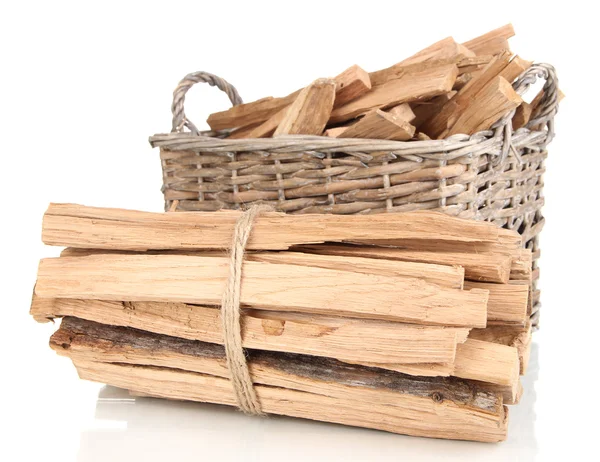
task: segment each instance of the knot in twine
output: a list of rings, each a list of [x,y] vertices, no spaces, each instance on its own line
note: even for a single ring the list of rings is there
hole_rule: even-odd
[[[235,225],[230,257],[229,273],[221,305],[221,313],[224,341],[227,363],[238,407],[246,414],[265,415],[262,409],[254,388],[242,342],[240,306],[242,269],[246,245],[252,230],[256,218],[264,212],[273,211],[273,207],[266,205],[254,205],[244,212]]]

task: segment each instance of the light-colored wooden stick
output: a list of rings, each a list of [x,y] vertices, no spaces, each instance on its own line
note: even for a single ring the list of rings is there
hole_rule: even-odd
[[[349,120],[376,108],[389,108],[405,102],[411,102],[430,98],[451,91],[458,74],[458,69],[456,65],[433,66],[417,71],[404,73],[401,77],[390,80],[378,86],[374,86],[372,90],[360,97],[334,110],[331,115],[330,123],[337,123]]]
[[[341,136],[345,138],[366,138],[405,141],[411,139],[415,131],[415,127],[406,121],[392,114],[376,109],[368,113],[356,123],[348,127],[342,132]]]
[[[296,134],[319,135],[323,132],[331,114],[334,102],[336,84],[334,80],[330,79],[318,79],[310,85],[303,89],[285,113],[282,120],[274,132],[274,136],[285,134]]]
[[[254,124],[261,123],[281,110],[289,106],[296,98],[299,94],[301,89],[287,96],[279,98],[268,97],[252,102],[234,106],[228,110],[214,113],[208,117],[207,122],[212,130],[221,130],[229,128],[244,127]]]
[[[465,108],[458,118],[440,137],[445,137],[460,133],[471,134],[488,129],[504,115],[521,104],[522,100],[507,80],[501,77],[497,77],[479,92],[475,96],[470,105]]]
[[[431,264],[356,257],[340,257],[328,255],[309,254],[302,252],[284,252],[247,252],[244,257],[248,261],[259,261],[283,264],[288,264],[340,270],[374,275],[393,276],[422,279],[426,282],[447,288],[462,289],[464,285],[464,269],[459,266],[451,266]],[[96,249],[88,249],[66,248],[61,252],[60,257],[78,257],[102,254],[135,254],[134,252],[116,251]],[[152,251],[148,253],[175,254],[206,256],[222,256],[222,252],[216,251]]]
[[[371,88],[371,82],[369,77],[369,73],[357,65],[353,65],[334,78],[336,85],[336,89],[334,107],[338,107],[347,103],[368,92]]]
[[[524,101],[516,110],[515,114],[513,117],[512,121],[513,131],[518,129],[526,126],[531,116],[532,110],[532,106],[528,103]]]
[[[248,348],[329,357],[366,363],[381,362],[415,363],[432,362],[432,358],[439,358],[439,362],[454,362],[456,344],[466,340],[469,329],[412,325],[293,313],[282,313],[257,310],[243,310],[242,315],[242,331],[243,347]],[[222,327],[219,308],[181,303],[141,302],[127,302],[68,299],[48,299],[33,297],[30,313],[38,322],[46,322],[57,317],[71,316],[105,324],[133,328],[155,333],[211,343],[223,344]]]
[[[527,322],[524,326],[512,325],[514,326],[500,325],[489,326],[484,329],[474,329],[469,333],[470,338],[507,345],[516,348],[518,352],[520,365],[520,375],[525,374],[528,365],[531,347],[531,339],[532,327],[531,322]]]
[[[438,111],[419,128],[433,138],[441,138],[450,130],[457,119],[463,114],[465,110],[475,102],[477,95],[490,85],[492,81],[498,77],[500,73],[510,63],[510,53],[506,52],[493,58],[477,76],[471,80],[462,88]]]
[[[434,65],[447,64],[458,64],[465,58],[473,58],[475,54],[462,45],[456,43],[452,37],[448,37],[435,43],[412,56],[390,67],[373,72],[369,74],[373,86],[381,85],[391,80],[396,79],[412,69],[418,69],[420,64],[422,69],[430,63]]]
[[[275,413],[274,404],[300,406],[307,411],[303,416],[314,419],[329,420],[341,408],[345,411],[339,416],[372,415],[366,422],[386,421],[384,429],[398,431],[407,427],[423,436],[473,434],[479,440],[488,440],[490,432],[497,437],[505,434],[506,413],[500,395],[478,391],[469,384],[458,379],[412,378],[389,372],[382,372],[343,364],[334,360],[275,355],[268,353],[257,353],[250,358],[250,368],[256,382],[255,388],[262,406],[266,412]],[[234,404],[224,360],[223,350],[210,345],[104,326],[91,327],[89,323],[71,319],[52,337],[51,344],[60,354],[70,357],[78,368],[83,378],[95,380],[123,387],[125,382],[115,381],[114,372],[123,371],[122,377],[130,377],[126,388],[161,396],[162,388],[157,381],[150,385],[146,379],[157,375],[171,383],[165,388],[175,393],[165,397],[180,399],[187,398],[176,393],[183,389],[196,390],[202,401],[212,401]],[[319,406],[306,406],[305,396],[310,396]],[[273,400],[266,390],[279,393]],[[137,361],[150,364],[144,365],[134,364],[124,365]],[[212,399],[225,397],[229,399],[222,401]],[[103,362],[112,359],[119,363]],[[102,371],[99,376],[92,373]]]
[[[494,55],[508,49],[507,40],[515,35],[514,29],[511,23],[501,27],[463,43],[466,47],[477,55]]]
[[[211,114],[207,121],[213,130],[219,130],[227,128],[243,127],[235,132],[228,138],[247,138],[264,137],[272,135],[275,129],[281,122],[291,104],[296,100],[302,90],[299,90],[283,98],[265,98],[257,101],[236,106],[228,110]],[[354,65],[335,77],[336,89],[335,104],[339,106],[354,99],[370,90],[371,84],[368,73],[358,66]]]
[[[441,252],[394,248],[340,245],[304,245],[297,248],[304,252],[331,255],[372,258],[428,263],[451,266],[456,265],[463,266],[465,270],[465,279],[477,281],[481,281],[507,283],[510,277],[511,257],[506,255],[496,254],[487,254],[479,255],[474,253],[458,252]]]
[[[339,398],[283,388],[255,385],[255,390],[265,412],[347,425],[370,428],[408,435],[452,439],[461,439],[486,442],[497,442],[506,439],[508,409],[500,405],[498,410],[483,411],[456,405],[449,400],[444,400],[439,407],[447,417],[442,420],[437,417],[432,420],[431,416],[436,414],[435,407],[428,405],[414,410],[408,403],[402,407],[403,400],[396,406],[377,405],[378,412],[373,411],[380,389],[361,395],[358,400],[355,393],[345,398]],[[94,362],[76,359],[74,363],[81,378],[111,385],[164,398],[206,402],[236,406],[231,384],[227,379],[175,369]],[[501,396],[486,394],[501,402]],[[420,400],[424,402],[433,400],[429,397]]]
[[[389,109],[387,112],[395,117],[410,123],[416,116],[411,107],[409,103],[403,103]]]
[[[498,75],[506,79],[510,84],[520,75],[526,70],[530,68],[533,63],[532,61],[528,61],[523,59],[518,56],[514,56],[511,61],[507,65]]]
[[[43,221],[42,238],[45,244],[70,247],[129,250],[168,249],[228,249],[231,245],[233,229],[242,212],[234,211],[174,213],[169,214],[89,207],[70,204],[50,204]],[[451,240],[467,242],[497,242],[500,231],[493,224],[455,218],[441,213],[431,212],[412,212],[401,214],[357,215],[351,216],[328,214],[303,214],[293,215],[274,212],[268,212],[257,218],[247,245],[248,250],[284,250],[296,244],[353,240],[374,239],[374,229],[387,239],[416,239]]]
[[[505,284],[465,281],[464,288],[471,289],[475,288],[489,290],[488,311],[488,322],[499,321],[505,323],[509,323],[526,324],[528,317],[528,308],[529,286],[525,285]]]
[[[442,325],[462,327],[486,327],[488,292],[480,289],[462,290],[442,288],[418,279],[371,275],[303,266],[247,261],[244,265],[241,293],[241,305],[274,311],[288,311],[384,320],[430,325]],[[65,257],[44,259],[40,262],[35,294],[44,298],[75,298],[123,301],[157,301],[220,305],[229,270],[229,257],[203,257],[184,255],[93,255],[85,257]]]

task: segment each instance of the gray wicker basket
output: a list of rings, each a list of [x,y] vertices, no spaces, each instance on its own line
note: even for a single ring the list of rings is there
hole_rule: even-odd
[[[543,99],[526,127],[513,132],[511,121],[514,111],[505,115],[492,129],[471,136],[455,135],[443,140],[405,142],[364,139],[341,139],[313,136],[287,136],[268,139],[226,139],[226,133],[199,132],[185,115],[183,105],[186,91],[195,83],[205,82],[226,92],[234,106],[242,102],[235,88],[219,77],[203,72],[191,73],[181,81],[174,92],[172,133],[151,136],[151,146],[159,147],[163,171],[163,190],[167,209],[177,199],[177,211],[212,211],[222,209],[235,209],[257,202],[268,203],[286,213],[318,213],[363,214],[420,210],[437,210],[460,217],[490,221],[505,228],[518,230],[524,237],[525,246],[534,252],[534,282],[532,324],[537,327],[539,315],[539,291],[534,289],[539,275],[536,261],[539,256],[538,235],[545,223],[541,211],[544,201],[542,194],[544,166],[548,144],[554,136],[554,117],[558,108],[558,82],[554,68],[547,64],[535,64],[518,78],[512,86],[521,95],[539,78],[545,79]]]

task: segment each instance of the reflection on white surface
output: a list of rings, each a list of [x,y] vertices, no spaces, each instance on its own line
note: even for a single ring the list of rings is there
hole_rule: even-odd
[[[533,343],[528,373],[522,379],[525,392],[519,405],[510,407],[509,437],[504,443],[489,444],[410,437],[378,431],[283,417],[253,418],[226,406],[145,398],[131,398],[127,391],[112,387],[104,387],[99,394],[96,410],[96,426],[82,433],[78,458],[79,462],[104,461],[130,461],[142,459],[147,462],[171,460],[176,461],[200,460],[215,456],[223,460],[273,461],[338,460],[350,461],[396,460],[401,459],[415,461],[438,460],[460,461],[480,459],[488,461],[533,460],[537,451],[534,405],[536,397],[534,384],[539,372],[538,345]]]

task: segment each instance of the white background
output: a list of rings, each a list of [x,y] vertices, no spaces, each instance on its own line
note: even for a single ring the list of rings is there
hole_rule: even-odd
[[[599,155],[597,141],[598,81],[596,16],[579,2],[492,2],[389,2],[339,2],[122,2],[2,2],[0,9],[0,139],[3,198],[0,230],[2,241],[2,354],[0,460],[89,461],[154,460],[438,460],[551,460],[560,456],[595,458],[599,414],[597,385],[598,343],[598,230],[597,226]],[[370,71],[387,66],[448,35],[461,42],[511,21],[517,32],[510,45],[524,58],[555,64],[565,98],[557,118],[557,134],[547,162],[545,215],[547,222],[542,241],[543,328],[536,335],[530,372],[524,380],[526,393],[520,405],[512,408],[508,442],[494,445],[431,440],[283,418],[253,419],[223,407],[152,400],[130,401],[116,390],[79,380],[69,361],[54,354],[46,345],[54,326],[36,324],[27,314],[39,258],[58,254],[58,249],[44,247],[40,242],[41,216],[50,201],[162,211],[161,174],[158,153],[146,142],[149,135],[170,130],[170,98],[177,81],[190,71],[206,70],[232,81],[247,102],[268,95],[283,96],[319,77],[335,75],[355,62]],[[209,113],[229,107],[227,98],[216,89],[205,86],[189,92],[187,115],[199,126]]]

